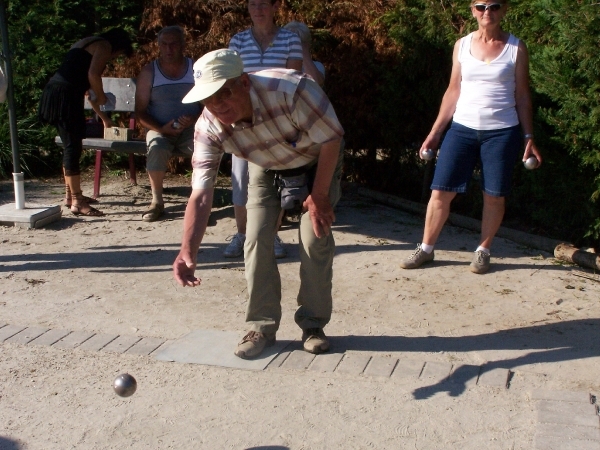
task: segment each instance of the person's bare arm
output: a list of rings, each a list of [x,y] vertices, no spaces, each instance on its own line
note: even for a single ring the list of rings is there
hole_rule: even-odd
[[[102,83],[102,74],[105,69],[108,62],[111,58],[111,45],[106,40],[101,40],[91,44],[88,48],[92,54],[92,58],[88,72],[88,78],[90,85],[96,96],[96,103],[99,105],[104,105],[107,100]]]
[[[104,126],[104,128],[108,128],[116,126],[115,125],[115,124],[106,112],[102,111],[99,106],[97,102],[91,100],[88,95],[88,100],[90,103],[94,112],[98,115],[102,121]]]
[[[458,54],[460,43],[459,39],[455,44],[453,52],[453,63],[450,81],[447,89],[443,97],[438,115],[429,134],[424,141],[420,149],[419,154],[422,159],[421,151],[427,149],[437,150],[442,135],[449,122],[451,121],[455,111],[457,102],[460,95],[461,77],[461,67],[458,58]]]
[[[329,197],[329,192],[332,179],[340,153],[341,138],[322,144],[318,160],[318,164],[316,174],[311,193],[302,206],[307,209],[312,222],[314,232],[318,238],[329,235],[331,226],[335,219],[335,215]]]
[[[200,278],[196,278],[194,273],[197,265],[197,253],[205,232],[212,206],[214,188],[208,189],[193,189],[186,208],[183,223],[183,234],[181,247],[180,251],[173,264],[173,274],[176,281],[182,286],[198,286],[201,282]]]
[[[527,48],[524,42],[520,41],[519,43],[515,73],[516,88],[515,93],[516,109],[523,134],[533,136],[533,112],[529,82],[529,58]],[[525,148],[522,161],[526,161],[531,156],[535,156],[538,161],[538,168],[542,161],[541,155],[534,141],[533,137],[525,138]]]

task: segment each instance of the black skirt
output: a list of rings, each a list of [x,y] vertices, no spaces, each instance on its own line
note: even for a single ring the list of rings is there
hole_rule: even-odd
[[[60,75],[55,75],[44,88],[40,101],[38,112],[38,118],[40,122],[50,124],[56,126],[61,126],[67,130],[80,131],[85,127],[84,93],[74,88],[72,84],[66,82],[61,79]]]

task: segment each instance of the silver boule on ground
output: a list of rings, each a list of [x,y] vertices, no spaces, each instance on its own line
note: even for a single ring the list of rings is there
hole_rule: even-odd
[[[113,383],[113,388],[116,394],[122,397],[129,397],[134,394],[137,388],[137,382],[135,378],[131,375],[127,373],[117,375]]]

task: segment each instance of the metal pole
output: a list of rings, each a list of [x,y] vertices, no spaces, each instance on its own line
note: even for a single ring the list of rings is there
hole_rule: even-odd
[[[11,144],[13,156],[13,174],[15,186],[15,197],[16,209],[24,209],[24,177],[20,167],[19,148],[17,127],[14,100],[13,85],[12,69],[8,37],[8,33],[5,10],[5,5],[4,0],[0,0],[0,34],[2,41],[2,59],[5,64],[5,72],[7,80],[7,96]]]

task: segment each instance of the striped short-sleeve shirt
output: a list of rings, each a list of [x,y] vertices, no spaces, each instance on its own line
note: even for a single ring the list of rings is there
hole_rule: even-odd
[[[255,39],[251,29],[246,30],[235,35],[230,41],[229,48],[238,52],[244,63],[244,71],[250,73],[266,69],[275,68],[286,68],[287,60],[302,60],[302,48],[299,36],[283,28],[279,28],[277,34],[271,44],[264,53]]]
[[[214,185],[220,161],[224,152],[230,153],[266,169],[282,170],[301,167],[315,161],[319,155],[323,143],[343,138],[344,131],[329,100],[321,88],[308,76],[296,71],[284,69],[273,69],[262,71],[249,75],[251,83],[250,95],[253,111],[252,123],[240,122],[225,126],[205,108],[195,126],[192,186],[193,190],[210,188]]]

